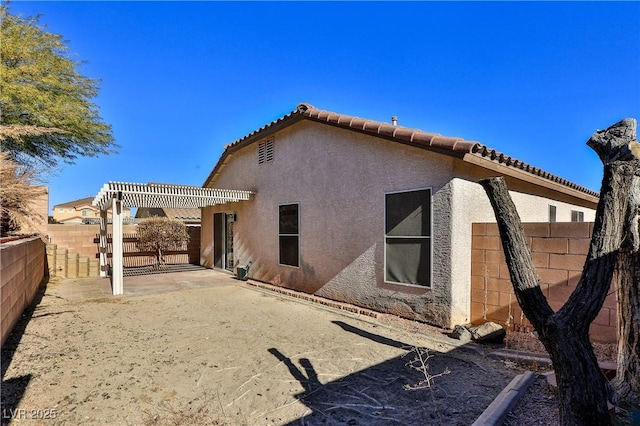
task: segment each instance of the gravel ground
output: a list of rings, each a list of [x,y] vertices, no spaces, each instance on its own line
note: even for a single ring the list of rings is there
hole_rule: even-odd
[[[549,390],[546,380],[543,375],[538,375],[506,418],[504,426],[555,426],[559,425],[559,410],[556,396]]]
[[[450,346],[442,335],[418,333],[376,319],[350,314],[249,287],[230,280],[229,284],[158,294],[76,301],[66,299],[58,284],[49,284],[39,304],[29,311],[2,349],[2,395],[3,423],[61,425],[308,425],[327,424],[368,425],[408,425],[417,424],[470,425],[520,370],[472,350]]]
[[[51,283],[37,306],[20,323],[2,351],[2,424],[221,424],[227,425],[412,424],[467,425],[473,422],[515,375],[532,368],[540,373],[507,418],[505,425],[558,425],[557,397],[549,391],[541,369],[487,358],[486,354],[499,346],[485,346],[477,350],[454,349],[439,342],[446,330],[388,315],[375,319],[352,315],[238,284],[160,294],[81,301],[65,299],[64,283]],[[545,349],[532,333],[510,333],[503,347],[539,353]],[[595,345],[596,354],[600,360],[615,360],[615,345]],[[10,413],[47,414],[44,410],[54,410],[56,419],[18,419]]]
[[[559,425],[559,412],[557,398],[547,384],[544,374],[552,370],[543,366],[536,366],[518,365],[508,360],[504,362],[508,367],[521,371],[530,370],[536,372],[536,378],[523,395],[516,405],[508,415],[505,421],[505,426],[554,426]],[[488,352],[500,348],[504,348],[548,356],[542,344],[534,333],[509,332],[503,344],[484,345],[484,350]],[[387,315],[383,315],[381,320],[405,329],[427,333],[445,333],[446,331],[432,326]],[[617,355],[617,345],[594,342],[593,345],[596,356],[600,361],[615,362]]]

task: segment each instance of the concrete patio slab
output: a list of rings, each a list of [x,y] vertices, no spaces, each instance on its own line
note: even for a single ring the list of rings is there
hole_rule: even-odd
[[[124,297],[134,295],[150,295],[189,289],[213,287],[233,284],[239,282],[230,273],[202,268],[201,269],[178,272],[171,272],[160,274],[141,275],[124,277],[124,295],[118,296],[113,296],[110,278],[84,278],[59,280],[49,287],[51,294],[72,301],[99,299],[107,297]]]

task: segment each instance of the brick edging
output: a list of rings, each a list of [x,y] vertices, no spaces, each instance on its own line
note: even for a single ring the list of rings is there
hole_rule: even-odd
[[[318,296],[281,287],[250,279],[246,283],[252,286],[288,296],[334,308],[345,311],[367,316],[378,319],[381,317],[381,313],[346,303],[335,301]]]

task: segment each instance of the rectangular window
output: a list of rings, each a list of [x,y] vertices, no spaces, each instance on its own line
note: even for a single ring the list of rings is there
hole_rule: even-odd
[[[549,205],[549,222],[551,223],[555,223],[556,221],[556,210],[557,212],[556,206],[552,205]]]
[[[299,267],[299,204],[287,204],[279,206],[279,263],[283,265]]]
[[[91,210],[89,209],[82,209],[82,213],[81,211],[83,217],[87,217],[90,216],[91,212]]]
[[[268,139],[267,141],[259,143],[258,148],[258,163],[261,164],[272,161],[274,156],[273,139]]]
[[[571,213],[571,221],[574,222],[584,222],[584,213],[585,212],[572,210]]]
[[[432,253],[432,237],[431,188],[402,192],[389,193],[385,194],[385,282],[425,286],[431,287]]]

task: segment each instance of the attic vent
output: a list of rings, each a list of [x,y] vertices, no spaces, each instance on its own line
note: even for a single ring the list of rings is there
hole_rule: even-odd
[[[272,161],[274,156],[273,139],[269,139],[264,142],[259,143],[258,152],[258,163],[261,164]]]

